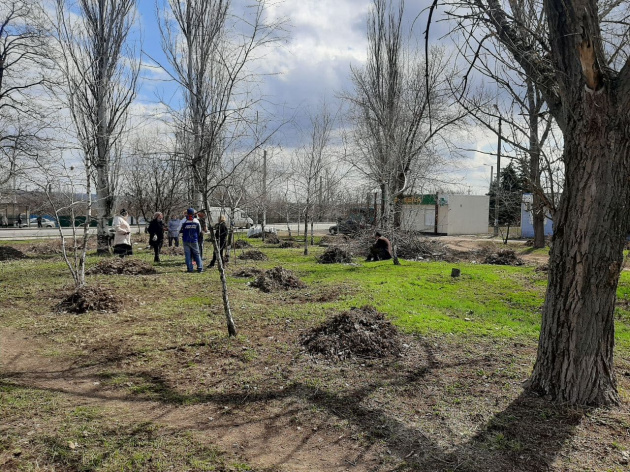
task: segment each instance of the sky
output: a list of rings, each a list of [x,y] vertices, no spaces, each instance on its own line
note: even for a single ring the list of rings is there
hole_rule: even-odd
[[[365,61],[367,46],[365,30],[367,14],[371,4],[371,0],[287,0],[279,2],[275,1],[268,12],[274,17],[286,17],[288,21],[286,42],[268,52],[262,64],[262,71],[268,73],[260,87],[279,115],[295,115],[297,122],[304,122],[309,108],[324,102],[332,109],[336,108],[340,94],[351,90],[350,67],[360,67]],[[160,99],[170,100],[174,106],[177,102],[177,89],[165,73],[154,66],[152,59],[166,63],[160,44],[154,0],[139,0],[138,11],[142,36],[144,69],[136,109],[148,113],[152,110],[160,110]],[[474,150],[462,153],[465,157],[459,160],[454,170],[446,178],[460,188],[466,188],[473,194],[485,194],[488,190],[490,179],[490,166],[494,165],[495,157],[483,153],[493,153],[496,146],[496,137],[479,130],[472,142],[462,143],[462,147]],[[413,24],[413,37],[421,42],[426,24],[426,13],[420,10],[429,4],[427,0],[419,2],[407,0],[406,5],[406,20],[408,25]],[[434,23],[431,27],[431,42],[448,44],[449,39],[442,39],[449,26],[445,23]],[[295,145],[295,137],[289,129],[283,136],[286,148]],[[236,7],[249,0],[233,0]]]

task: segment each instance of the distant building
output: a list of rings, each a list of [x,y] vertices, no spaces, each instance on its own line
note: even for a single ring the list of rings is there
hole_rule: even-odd
[[[401,223],[401,229],[437,234],[450,235],[475,234],[488,234],[489,196],[483,195],[427,194],[429,195],[416,195],[406,196],[401,199],[402,206]]]
[[[530,192],[522,195],[521,210],[521,236],[524,238],[534,238],[533,215],[532,207],[533,203],[533,196]],[[549,211],[545,207],[545,213],[544,236],[550,236],[553,234],[553,222]]]
[[[23,199],[25,192],[18,190],[16,191],[6,186],[0,189],[0,226],[3,226],[3,222],[6,221],[9,227],[17,225],[18,217],[21,216],[23,224],[28,224],[30,217],[29,207],[24,198]]]

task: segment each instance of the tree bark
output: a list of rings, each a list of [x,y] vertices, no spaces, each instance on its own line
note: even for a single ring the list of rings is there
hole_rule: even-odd
[[[96,208],[97,212],[97,255],[110,255],[109,238],[107,227],[109,219],[112,215],[114,199],[112,190],[110,187],[109,178],[108,165],[99,165],[97,168]],[[89,218],[85,224],[90,224]]]
[[[630,160],[630,145],[627,134],[629,121],[626,115],[618,112],[610,94],[604,91],[596,92],[583,88],[582,109],[574,109],[569,118],[565,132],[565,149],[566,179],[563,196],[555,216],[555,230],[550,259],[549,282],[545,301],[536,363],[529,385],[530,389],[548,396],[557,401],[583,405],[611,405],[619,402],[613,365],[614,327],[614,313],[618,281],[623,262],[623,250],[628,227],[628,214],[626,202],[630,201],[630,188],[628,184]]]

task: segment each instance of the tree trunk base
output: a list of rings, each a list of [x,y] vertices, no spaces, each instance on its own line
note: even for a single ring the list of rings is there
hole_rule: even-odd
[[[524,387],[526,391],[535,394],[553,402],[578,406],[591,407],[614,407],[620,405],[620,399],[614,385],[602,386],[595,392],[591,392],[590,395],[582,393],[579,399],[575,392],[571,392],[572,388],[552,388],[549,380],[538,379],[535,371],[532,377],[526,383]]]

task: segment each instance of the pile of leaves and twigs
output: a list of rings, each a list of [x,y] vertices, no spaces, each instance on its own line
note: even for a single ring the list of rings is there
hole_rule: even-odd
[[[236,249],[251,248],[252,246],[248,241],[243,239],[238,239],[240,240],[236,240],[233,244],[233,247]]]
[[[537,272],[548,272],[549,266],[548,268],[548,264],[542,264],[538,266],[537,266],[535,270]]]
[[[426,260],[437,261],[456,262],[461,258],[461,254],[448,248],[438,240],[426,237],[420,237],[411,233],[401,232],[396,234],[394,244],[396,244],[398,257],[409,260]]]
[[[108,289],[100,286],[84,286],[74,291],[60,302],[56,307],[57,311],[62,312],[78,314],[86,313],[90,311],[111,312],[118,312],[122,304],[120,300]]]
[[[306,287],[306,284],[296,277],[292,272],[281,267],[275,267],[275,268],[267,270],[256,278],[250,285],[257,288],[266,293],[279,290],[301,289]]]
[[[317,259],[318,262],[323,264],[344,263],[350,263],[353,261],[351,253],[344,249],[338,246],[331,246],[322,254]]]
[[[238,256],[238,259],[245,260],[264,261],[268,259],[266,255],[260,251],[256,250],[251,250],[243,253]]]
[[[24,253],[10,246],[0,246],[0,261],[6,261],[23,259],[27,257]]]
[[[276,233],[266,233],[265,239],[264,242],[268,244],[280,244],[280,242],[281,242]]]
[[[491,252],[486,255],[483,261],[484,264],[500,265],[519,266],[524,264],[523,260],[517,257],[514,250],[508,249],[501,249],[495,252]]]
[[[396,328],[386,319],[384,315],[371,306],[364,306],[360,308],[354,307],[348,311],[340,313],[325,323],[312,329],[301,337],[301,343],[309,354],[321,355],[334,360],[341,360],[355,358],[381,358],[400,355],[402,350],[401,338]]]
[[[153,266],[146,262],[138,259],[128,258],[112,258],[101,260],[98,264],[86,271],[86,274],[93,275],[116,275],[120,274],[125,275],[150,275],[158,273]]]
[[[273,231],[269,231],[265,230],[265,240],[267,240],[272,235],[277,237],[276,233]],[[254,238],[262,238],[262,232],[259,231],[247,237]]]
[[[322,236],[320,240],[319,245],[324,247],[333,244],[339,244],[339,243],[348,241],[350,239],[347,235],[341,234],[337,235],[328,235]]]
[[[460,253],[449,248],[436,239],[420,236],[416,233],[397,230],[393,238],[388,234],[384,234],[396,247],[397,256],[402,259],[419,261],[424,260],[434,261],[457,262],[466,258],[465,253]],[[345,243],[337,245],[347,247],[349,252],[355,255],[362,255],[367,256],[369,249],[375,242],[374,231],[370,230],[355,234],[354,238],[348,239]]]
[[[235,277],[244,278],[257,277],[263,274],[264,272],[263,270],[251,267],[249,268],[245,268],[238,271],[232,274]]]
[[[296,248],[301,246],[296,242],[292,240],[285,240],[280,243],[279,248]]]

